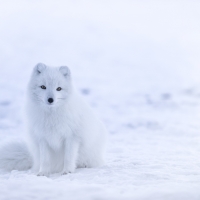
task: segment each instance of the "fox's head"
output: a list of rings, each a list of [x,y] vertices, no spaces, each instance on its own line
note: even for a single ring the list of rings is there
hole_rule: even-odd
[[[66,102],[69,96],[72,91],[71,80],[71,76],[69,68],[65,66],[57,67],[49,67],[44,64],[40,63],[34,67],[28,89],[28,93],[31,95],[31,99],[32,99],[39,104],[54,107],[54,106],[58,106]]]

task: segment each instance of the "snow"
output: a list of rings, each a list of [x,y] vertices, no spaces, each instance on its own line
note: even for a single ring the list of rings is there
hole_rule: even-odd
[[[179,199],[183,200],[200,199],[200,122],[200,81],[199,77],[200,67],[200,26],[199,22],[200,14],[200,1],[131,1],[127,0],[123,1],[69,1],[35,0],[34,2],[21,0],[17,1],[1,1],[0,10],[0,36],[1,40],[0,51],[0,138],[2,142],[14,137],[20,138],[25,130],[23,116],[26,88],[32,68],[36,63],[41,62],[54,66],[67,65],[71,68],[74,81],[78,89],[106,125],[109,132],[109,138],[107,152],[107,162],[104,167],[89,169],[77,169],[75,173],[64,176],[57,174],[46,177],[37,177],[29,171],[22,172],[16,171],[9,172],[0,171],[0,200],[17,199],[23,200],[34,199],[107,199],[111,200],[132,199],[141,200],[152,199],[175,200]]]

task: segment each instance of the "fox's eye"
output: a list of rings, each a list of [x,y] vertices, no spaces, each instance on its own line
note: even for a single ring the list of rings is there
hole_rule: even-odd
[[[42,89],[46,89],[46,88],[43,84],[41,87]]]
[[[59,87],[55,90],[59,91],[63,88]]]

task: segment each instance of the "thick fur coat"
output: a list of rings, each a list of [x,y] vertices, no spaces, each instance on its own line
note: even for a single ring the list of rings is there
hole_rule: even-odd
[[[96,117],[89,106],[84,102],[79,94],[74,89],[72,82],[71,74],[69,68],[64,66],[58,67],[49,67],[44,64],[40,63],[34,67],[28,87],[27,109],[27,122],[28,130],[25,139],[25,143],[14,141],[1,147],[0,152],[0,168],[11,170],[13,169],[24,170],[30,168],[39,175],[43,175],[47,176],[52,173],[60,172],[65,174],[74,172],[77,167],[96,167],[101,166],[104,162],[104,157],[106,138],[106,130],[103,124]]]

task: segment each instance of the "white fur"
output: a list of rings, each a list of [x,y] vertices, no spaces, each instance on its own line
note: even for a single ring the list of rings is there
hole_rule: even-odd
[[[15,139],[16,140],[7,141],[2,144],[1,143],[0,152],[0,168],[8,171],[17,170],[27,170],[31,168],[32,164],[32,158],[30,154],[24,141],[19,141]]]
[[[62,172],[63,175],[74,171],[78,167],[94,167],[101,166],[104,162],[104,154],[106,138],[106,131],[102,123],[98,120],[89,107],[76,92],[73,87],[69,68],[64,66],[55,68],[39,63],[34,69],[29,83],[28,90],[27,113],[28,125],[27,144],[30,154],[26,153],[27,157],[32,157],[32,169],[39,175],[47,175],[51,173]],[[49,98],[53,98],[54,101],[51,105],[48,101]],[[45,89],[40,88],[43,84],[47,88]],[[55,90],[59,87],[63,89],[60,91]],[[0,152],[0,162],[1,160],[1,150]]]

